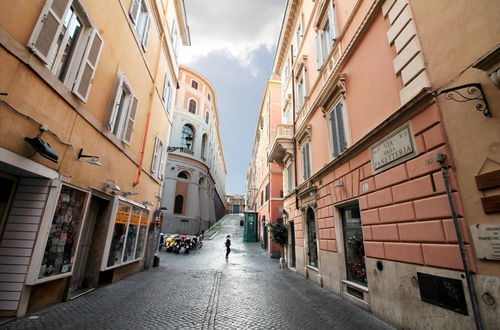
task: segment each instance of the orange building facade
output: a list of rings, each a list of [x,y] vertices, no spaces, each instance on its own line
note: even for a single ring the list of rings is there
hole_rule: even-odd
[[[500,276],[499,251],[495,244],[484,243],[500,235],[498,202],[500,183],[496,177],[500,168],[498,145],[500,137],[498,78],[499,25],[493,13],[499,9],[498,1],[485,1],[468,13],[466,1],[445,1],[435,6],[409,0],[363,1],[324,0],[320,1],[288,1],[273,69],[281,78],[281,96],[282,128],[271,138],[268,159],[283,170],[284,205],[281,212],[290,231],[286,253],[288,267],[397,326],[411,328],[472,327],[480,323],[487,329],[499,327],[498,309]],[[454,22],[467,22],[468,28],[455,33],[447,29]],[[450,286],[456,294],[452,300],[448,294]],[[465,270],[461,250],[469,269]]]
[[[177,50],[190,42],[183,1],[129,0],[109,1],[77,0],[39,0],[31,1],[1,2],[0,7],[0,154],[0,316],[24,315],[54,303],[73,298],[151,266],[155,249],[154,242],[161,221],[159,203],[166,152],[154,142],[158,139],[167,142],[171,128],[173,107],[178,80]]]

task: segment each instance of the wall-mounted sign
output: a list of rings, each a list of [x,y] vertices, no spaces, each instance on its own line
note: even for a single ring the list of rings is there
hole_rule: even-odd
[[[392,132],[381,140],[370,147],[371,162],[374,173],[377,173],[386,170],[399,164],[417,155],[416,147],[412,130],[409,122]]]
[[[470,230],[474,244],[476,254],[479,259],[500,260],[500,224],[480,224],[470,226]]]
[[[467,307],[464,292],[463,285],[461,280],[417,272],[417,275],[421,298],[421,300],[431,304],[437,305],[465,315],[468,315]]]

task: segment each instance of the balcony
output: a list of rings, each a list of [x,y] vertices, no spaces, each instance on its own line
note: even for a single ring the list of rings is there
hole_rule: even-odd
[[[271,140],[270,145],[269,161],[277,163],[281,168],[284,168],[284,165],[287,158],[293,156],[293,125],[278,124]]]

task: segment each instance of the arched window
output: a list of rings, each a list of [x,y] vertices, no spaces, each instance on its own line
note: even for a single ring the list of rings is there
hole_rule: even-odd
[[[207,95],[208,101],[212,100],[211,99],[211,95],[209,92]]]
[[[191,99],[189,102],[189,112],[195,114],[196,114],[196,107],[197,105],[195,100]]]
[[[207,140],[207,136],[205,133],[202,137],[201,155],[201,157],[205,158],[206,148]]]
[[[209,122],[209,112],[207,111],[206,110],[205,119],[206,124],[210,123]]]
[[[308,252],[307,252],[309,259],[309,265],[316,267],[318,266],[317,245],[315,219],[314,211],[310,207],[307,211],[307,223],[308,245]]]
[[[188,179],[188,175],[187,172],[183,171],[179,173],[177,177],[179,178]]]
[[[184,125],[182,130],[181,143],[181,147],[185,148],[186,149],[193,150],[194,138],[194,131],[191,125]]]
[[[194,80],[192,80],[191,83],[191,87],[195,89],[198,89],[198,82],[197,82]]]
[[[182,214],[183,204],[183,197],[182,195],[178,195],[175,197],[174,210],[174,214]]]

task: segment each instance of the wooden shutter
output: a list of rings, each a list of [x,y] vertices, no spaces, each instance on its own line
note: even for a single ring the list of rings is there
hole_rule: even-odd
[[[334,7],[333,0],[332,0],[328,8],[328,20],[329,24],[330,36],[331,40],[334,41],[336,37],[335,26]]]
[[[166,105],[167,97],[167,93],[168,81],[167,74],[165,74],[164,80],[164,84],[162,94],[162,100],[165,105]]]
[[[112,94],[113,96],[110,108],[108,125],[108,129],[113,130],[117,117],[118,110],[120,103],[121,95],[123,90],[124,76],[121,72],[119,72],[117,78],[114,88],[114,93]]]
[[[132,0],[131,3],[130,9],[129,10],[129,14],[133,22],[136,23],[137,21],[138,14],[141,6],[140,0]]]
[[[159,144],[160,140],[157,135],[155,138],[155,140],[153,154],[153,156],[151,166],[151,171],[152,173],[156,173],[156,165],[155,167],[159,154]]]
[[[146,21],[142,37],[142,45],[144,50],[146,50],[148,42],[148,36],[151,24],[151,19],[149,14],[147,14]]]
[[[158,177],[161,179],[163,179],[164,174],[164,170],[166,161],[166,155],[165,148],[162,142],[160,140],[160,147],[159,145],[160,150],[159,153],[160,157],[160,161]]]
[[[76,95],[85,103],[87,102],[88,96],[90,89],[91,84],[92,84],[96,69],[101,53],[103,45],[103,41],[96,29],[92,29],[87,46],[85,50],[81,65],[73,88],[73,93]]]
[[[63,25],[65,17],[71,5],[72,0],[47,0],[29,41],[28,46],[46,65],[49,62],[54,48],[56,39],[57,39]]]
[[[347,147],[346,137],[345,132],[345,128],[343,116],[343,103],[339,102],[336,107],[335,113],[336,113],[337,120],[338,140],[339,150],[341,154]]]
[[[123,136],[123,141],[128,144],[130,145],[131,144],[131,140],[135,119],[138,103],[138,99],[132,94],[130,97],[130,102],[129,109]]]
[[[338,142],[338,133],[336,121],[335,108],[330,112],[330,121],[332,137],[333,155],[333,156],[337,157],[340,153]]]
[[[319,32],[316,35],[316,39],[317,57],[317,68],[319,71],[321,67],[323,62],[322,56],[321,39],[321,31],[317,31]]]

